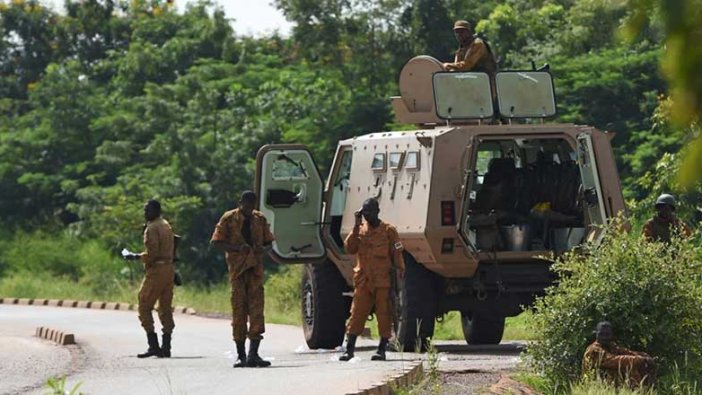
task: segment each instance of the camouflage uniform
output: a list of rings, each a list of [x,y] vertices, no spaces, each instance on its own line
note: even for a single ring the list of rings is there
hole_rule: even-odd
[[[174,234],[169,223],[164,219],[160,217],[147,223],[144,233],[144,240],[145,252],[140,256],[145,265],[145,276],[138,296],[139,300],[138,309],[140,323],[147,333],[155,332],[152,311],[157,301],[159,305],[158,309],[159,319],[162,325],[162,333],[171,334],[174,328],[172,303],[174,283],[174,267],[173,263],[174,243]]]
[[[455,55],[454,63],[450,63],[453,70],[461,72],[464,71],[485,72],[493,78],[497,70],[497,64],[491,51],[482,39],[475,37],[471,43],[467,46],[460,46]]]
[[[604,379],[617,384],[625,383],[632,388],[638,387],[641,385],[650,385],[655,381],[656,367],[652,359],[648,354],[641,352],[635,352],[612,343],[607,346],[595,341],[586,349],[583,360],[583,373],[588,374],[595,372],[600,373]]]
[[[643,228],[643,234],[648,242],[659,241],[669,243],[671,240],[671,225],[681,235],[687,237],[691,236],[691,230],[684,222],[678,219],[675,220],[675,224],[658,216],[655,216],[646,222]]]
[[[345,240],[345,247],[348,254],[357,254],[357,262],[354,268],[354,292],[350,318],[347,329],[347,334],[357,336],[361,334],[368,316],[374,306],[381,338],[387,339],[391,337],[391,318],[389,300],[389,293],[391,282],[390,275],[393,258],[398,270],[404,272],[405,267],[402,252],[402,245],[395,227],[381,220],[379,225],[375,228],[365,222],[359,227],[355,227]]]
[[[212,236],[212,241],[225,241],[233,245],[241,245],[245,243],[252,247],[249,253],[226,251],[226,259],[231,287],[231,295],[233,339],[237,341],[244,341],[247,337],[252,340],[260,340],[265,331],[264,314],[264,272],[262,259],[263,253],[263,246],[271,243],[274,239],[264,215],[260,212],[254,210],[248,222],[245,215],[238,208],[227,212],[223,215],[218,223]],[[250,324],[247,332],[247,317]]]

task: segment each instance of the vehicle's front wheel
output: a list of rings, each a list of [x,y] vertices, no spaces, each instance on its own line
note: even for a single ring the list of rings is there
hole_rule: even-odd
[[[417,262],[410,254],[404,253],[406,268],[404,286],[394,298],[398,306],[393,313],[395,326],[396,340],[405,351],[415,351],[419,349],[425,351],[428,344],[428,339],[433,336],[437,306],[436,275]]]
[[[337,267],[331,262],[327,261],[321,264],[309,264],[305,265],[302,281],[301,303],[304,335],[309,349],[332,349],[342,344],[345,331],[345,322],[349,315],[351,299],[342,294],[349,289]]]
[[[467,343],[471,345],[476,345],[499,344],[503,336],[505,323],[505,317],[501,316],[492,315],[485,313],[471,313],[462,312],[461,315],[462,326],[464,337]]]

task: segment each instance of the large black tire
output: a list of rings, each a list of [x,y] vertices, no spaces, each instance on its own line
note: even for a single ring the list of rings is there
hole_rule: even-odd
[[[301,300],[303,327],[306,343],[310,349],[333,349],[342,344],[345,331],[345,322],[349,315],[351,299],[343,294],[349,288],[336,266],[330,261],[321,264],[305,265],[302,282]]]
[[[484,313],[475,313],[471,314],[462,312],[461,314],[462,326],[464,337],[467,343],[471,345],[478,345],[499,344],[503,336],[505,323],[505,317]]]
[[[437,307],[437,282],[436,275],[417,262],[410,254],[404,253],[406,271],[403,290],[396,297],[396,302],[400,305],[394,318],[397,341],[404,351],[426,351],[429,339],[433,337]]]

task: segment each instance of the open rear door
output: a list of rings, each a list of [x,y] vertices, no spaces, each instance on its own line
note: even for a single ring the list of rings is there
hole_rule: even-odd
[[[582,195],[585,213],[590,225],[588,230],[587,239],[589,241],[599,242],[603,236],[602,225],[606,224],[606,215],[602,190],[599,177],[596,159],[594,153],[591,134],[587,133],[582,133],[577,136],[578,144],[577,155],[582,181],[583,195]]]
[[[323,181],[310,152],[304,145],[266,145],[259,150],[257,157],[256,192],[259,198],[259,209],[267,218],[276,239],[273,244],[272,253],[280,263],[315,263],[325,258],[326,252],[321,236],[323,191]]]

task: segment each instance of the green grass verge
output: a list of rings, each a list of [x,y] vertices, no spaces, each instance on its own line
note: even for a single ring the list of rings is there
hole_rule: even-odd
[[[28,273],[15,273],[0,280],[0,297],[94,300],[136,303],[140,283],[123,280],[114,280],[102,281],[96,286],[92,280],[83,279],[76,281],[67,276],[61,277],[39,276]],[[280,271],[267,277],[265,288],[266,299],[265,312],[267,322],[274,323],[296,325],[301,325],[300,306],[300,285],[303,267],[299,265],[282,267]],[[174,305],[189,306],[200,312],[231,314],[229,283],[223,282],[209,287],[201,287],[186,285],[175,289]],[[436,325],[434,338],[440,340],[463,340],[463,335],[459,312],[451,312],[445,316],[444,321]],[[533,332],[527,327],[528,312],[507,319],[503,340],[530,340]],[[377,338],[377,322],[366,323]]]
[[[27,273],[17,273],[0,279],[0,297],[93,300],[136,303],[140,283],[115,280],[100,288],[93,287],[81,280],[75,281],[68,277],[39,276]],[[273,323],[300,325],[299,288],[302,272],[302,266],[283,267],[283,269],[267,278],[265,290],[266,294],[265,312],[267,321]],[[200,312],[231,314],[229,283],[224,282],[210,287],[198,287],[187,285],[175,288],[174,305],[189,306]]]
[[[454,311],[445,315],[442,322],[437,322],[435,326],[434,339],[439,340],[464,340],[461,321],[460,313]],[[518,340],[534,340],[533,331],[528,327],[529,312],[524,312],[515,317],[508,317],[506,320],[505,329],[503,337],[503,341]],[[367,323],[366,326],[370,327],[372,336],[378,338],[377,322],[373,321]]]

